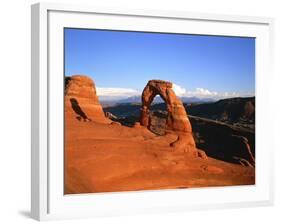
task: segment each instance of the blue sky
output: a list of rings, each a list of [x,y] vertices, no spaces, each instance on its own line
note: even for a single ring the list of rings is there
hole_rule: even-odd
[[[78,29],[65,29],[65,75],[84,74],[90,76],[96,83],[98,95],[103,96],[121,97],[139,95],[149,79],[160,79],[173,82],[176,94],[180,96],[191,96],[217,98],[224,98],[238,96],[245,96],[254,95],[255,87],[255,38],[248,38],[175,34],[169,34],[115,31]]]

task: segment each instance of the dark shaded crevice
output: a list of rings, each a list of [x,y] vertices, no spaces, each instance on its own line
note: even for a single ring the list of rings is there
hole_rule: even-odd
[[[79,116],[76,117],[80,122],[81,120],[86,121],[91,121],[90,117],[89,119],[88,117],[85,113],[81,108],[79,105],[78,101],[74,98],[71,98],[70,100],[73,111]]]

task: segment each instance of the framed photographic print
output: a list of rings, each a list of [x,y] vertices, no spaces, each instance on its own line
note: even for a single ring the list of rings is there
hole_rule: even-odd
[[[270,205],[273,200],[272,182],[273,178],[272,160],[273,149],[269,134],[271,118],[267,100],[270,96],[272,35],[273,19],[267,18],[177,12],[111,9],[98,9],[94,7],[40,3],[32,6],[32,201],[32,217],[39,220],[174,211],[197,209]]]

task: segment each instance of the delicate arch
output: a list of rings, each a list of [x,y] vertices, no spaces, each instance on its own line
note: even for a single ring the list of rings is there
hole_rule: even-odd
[[[164,101],[166,103],[168,115],[166,123],[166,131],[187,132],[192,132],[191,126],[189,121],[184,107],[180,99],[177,98],[172,88],[173,83],[169,82],[160,80],[150,80],[147,84],[143,91],[142,96],[142,103],[140,119],[140,124],[146,127],[150,126],[149,125],[149,108],[152,102],[156,95],[160,95],[160,96]]]

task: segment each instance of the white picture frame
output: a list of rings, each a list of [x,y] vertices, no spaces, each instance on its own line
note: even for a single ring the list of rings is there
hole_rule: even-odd
[[[266,130],[270,130],[271,116],[267,104],[270,91],[272,73],[273,25],[273,18],[221,15],[197,13],[141,10],[104,9],[88,6],[41,3],[32,5],[32,118],[32,153],[31,175],[32,179],[31,188],[31,214],[34,219],[41,220],[105,216],[142,213],[183,211],[195,209],[206,209],[271,205],[273,201],[273,147]],[[250,186],[216,187],[192,189],[131,192],[72,195],[63,195],[63,76],[63,27],[104,28],[102,29],[121,30],[150,31],[218,35],[247,36],[256,37],[256,160],[256,185]]]

